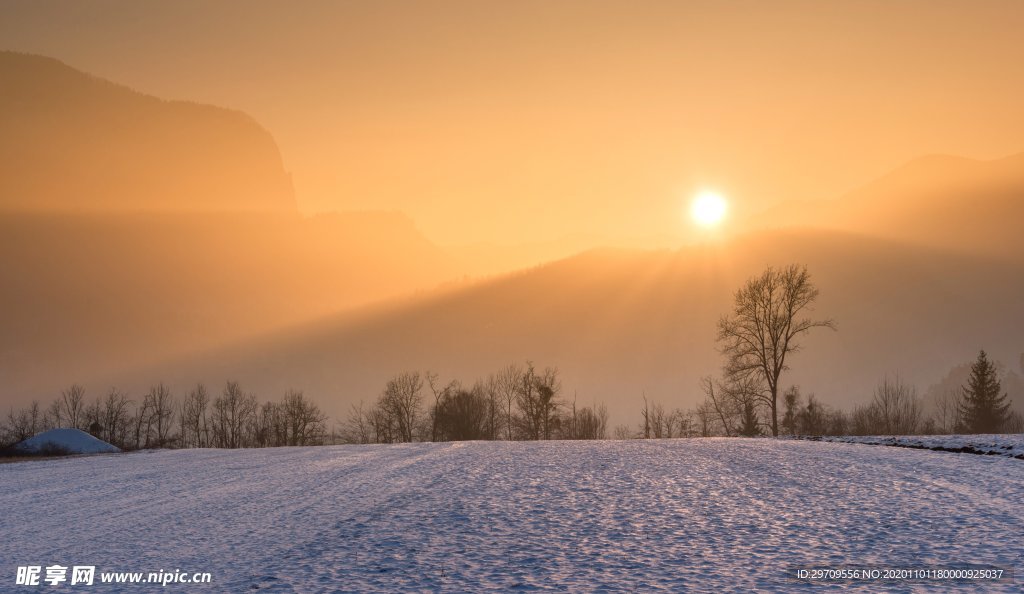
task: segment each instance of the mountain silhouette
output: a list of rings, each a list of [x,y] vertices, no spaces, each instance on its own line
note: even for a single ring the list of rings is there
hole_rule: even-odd
[[[85,381],[94,396],[115,384],[137,394],[163,379],[179,392],[199,380],[213,385],[235,378],[267,398],[302,388],[338,418],[352,402],[374,399],[389,377],[404,370],[428,369],[468,382],[514,360],[561,367],[568,397],[608,403],[616,422],[634,421],[640,394],[673,406],[692,406],[699,398],[698,379],[718,372],[721,361],[715,350],[715,320],[729,311],[733,290],[768,265],[807,264],[822,293],[817,312],[836,319],[840,330],[811,335],[785,379],[840,407],[867,400],[879,377],[897,371],[923,389],[983,348],[1011,362],[1023,351],[1024,235],[1019,232],[1024,192],[1024,155],[988,162],[950,157],[920,158],[835,201],[781,205],[750,223],[755,230],[722,241],[660,251],[600,249],[482,281],[463,281],[423,292],[468,271],[485,275],[496,260],[523,267],[522,249],[479,246],[447,251],[431,243],[402,214],[370,212],[299,216],[290,183],[271,135],[244,114],[214,107],[155,99],[74,70],[53,59],[0,52],[0,254],[0,395],[10,401],[48,399],[72,382]]]
[[[52,58],[0,51],[0,175],[0,209],[23,211],[195,211],[293,211],[296,207],[290,175],[285,171],[277,145],[269,133],[247,115],[237,111],[189,102],[161,100],[76,70]]]
[[[85,377],[103,370],[146,363],[327,315],[367,302],[402,295],[460,276],[463,268],[451,255],[426,240],[407,216],[390,212],[356,212],[299,216],[289,179],[272,136],[245,114],[216,107],[157,99],[78,71],[50,58],[0,51],[0,257],[0,397],[19,400],[29,394],[48,399],[59,383],[49,381],[56,368],[62,377]]]

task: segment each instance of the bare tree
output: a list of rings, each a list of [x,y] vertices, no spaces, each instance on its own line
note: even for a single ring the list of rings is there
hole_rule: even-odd
[[[439,441],[439,428],[437,414],[441,407],[441,403],[446,397],[455,392],[461,390],[461,385],[456,379],[443,386],[441,385],[436,373],[428,371],[425,375],[427,383],[434,398],[434,403],[430,410],[430,420],[431,430],[430,441]]]
[[[634,435],[629,426],[620,424],[616,426],[613,432],[613,438],[617,440],[624,440],[633,439]]]
[[[306,399],[302,391],[290,390],[286,393],[280,408],[283,418],[284,430],[275,441],[275,445],[289,445],[293,446],[316,445],[323,441],[326,432],[325,425],[327,418],[314,403]]]
[[[510,441],[513,440],[513,427],[514,421],[513,408],[518,392],[522,374],[522,370],[515,364],[509,364],[499,370],[495,377],[495,391],[497,396],[503,404],[505,409],[506,431],[506,439]]]
[[[695,409],[695,414],[699,428],[700,437],[708,437],[712,435],[712,426],[715,413],[713,406],[706,400]]]
[[[398,441],[405,442],[413,442],[421,412],[422,392],[424,381],[419,372],[405,372],[388,381],[381,399],[381,408],[394,424]]]
[[[349,415],[342,430],[342,439],[347,443],[352,443],[363,444],[370,443],[372,435],[369,414],[366,412],[364,403],[361,401],[357,404],[351,404]]]
[[[373,430],[373,441],[376,443],[391,443],[396,440],[397,433],[394,422],[391,417],[382,407],[378,405],[372,408],[368,416],[370,424]]]
[[[52,401],[43,414],[43,429],[47,430],[64,426],[63,419],[61,400],[59,399]]]
[[[516,396],[516,403],[520,412],[519,423],[525,437],[530,440],[550,439],[557,423],[557,411],[561,404],[557,399],[561,386],[557,368],[546,368],[540,373],[536,372],[532,362],[528,362],[526,371],[521,375]]]
[[[7,434],[2,441],[7,444],[14,444],[25,440],[31,437],[37,433],[42,429],[43,418],[38,401],[33,401],[29,407],[21,410],[16,413],[13,408],[8,412],[7,430]]]
[[[259,406],[257,412],[252,419],[252,429],[251,434],[255,442],[256,447],[272,447],[288,445],[288,423],[285,417],[283,405],[268,401]]]
[[[936,429],[943,434],[947,434],[954,433],[961,423],[960,411],[961,407],[962,390],[953,389],[946,389],[939,391],[935,391],[933,395],[933,401],[934,411],[933,418],[935,419]]]
[[[487,434],[486,439],[491,440],[499,439],[501,419],[503,415],[503,405],[497,377],[492,373],[482,385],[483,390],[487,400]]]
[[[169,388],[161,382],[157,386],[153,386],[144,398],[144,406],[150,413],[147,421],[147,447],[166,447],[171,439],[171,431],[176,408],[173,396]]]
[[[706,402],[714,412],[719,421],[726,436],[735,436],[734,425],[740,414],[740,410],[735,399],[726,397],[726,390],[721,384],[710,377],[706,377],[701,380],[701,385],[706,397]]]
[[[588,440],[602,440],[607,438],[608,412],[606,406],[602,404],[595,407],[584,407],[579,410],[575,425],[573,439]]]
[[[734,436],[741,433],[741,425],[749,435],[755,430],[751,424],[757,419],[757,409],[762,400],[763,384],[759,377],[755,375],[740,376],[727,376],[725,382],[706,377],[701,380],[701,387],[709,404],[721,426],[722,432],[727,436]]]
[[[575,395],[571,407],[566,413],[565,417],[560,424],[562,439],[579,440],[598,440],[606,438],[608,417],[607,408],[603,405],[592,407],[577,407]]]
[[[201,382],[188,392],[182,404],[181,417],[182,446],[210,447],[210,431],[208,419],[208,408],[210,400],[207,390]]]
[[[131,402],[126,393],[112,387],[108,392],[104,400],[103,407],[102,422],[106,441],[124,450],[128,445],[128,435],[130,420],[129,409]]]
[[[650,406],[649,413],[649,419],[650,431],[653,438],[660,439],[671,437],[672,428],[671,425],[672,417],[670,413],[666,413],[665,407],[659,403],[654,403]]]
[[[644,394],[642,394],[643,406],[641,413],[641,427],[640,434],[643,439],[650,439],[652,436],[652,418],[651,407],[644,392]]]
[[[88,428],[85,422],[85,388],[79,384],[74,384],[69,388],[61,392],[61,398],[57,407],[59,411],[58,419],[66,424],[67,427],[76,428],[84,430]]]
[[[238,382],[228,381],[222,395],[213,401],[213,423],[215,442],[218,447],[235,448],[244,447],[248,445],[246,429],[251,426],[251,421],[257,407],[255,395],[244,393]]]
[[[778,436],[778,403],[779,381],[783,372],[788,369],[787,357],[801,349],[797,339],[815,327],[836,328],[832,319],[817,320],[801,316],[810,310],[819,293],[810,280],[806,266],[793,265],[782,269],[768,268],[759,276],[751,279],[734,295],[734,306],[731,315],[722,317],[718,324],[718,339],[721,353],[726,356],[725,376],[735,378],[759,377],[765,384],[765,391],[759,397],[769,410],[772,435]]]
[[[104,439],[104,427],[102,421],[102,400],[98,396],[93,402],[85,407],[83,424],[87,429],[88,433],[99,439]]]
[[[471,390],[460,389],[446,392],[439,404],[435,415],[437,420],[438,434],[439,439],[454,441],[483,439],[487,433],[488,407],[488,399],[481,384],[477,382]]]
[[[880,424],[876,433],[890,435],[903,435],[916,433],[922,421],[923,409],[921,401],[917,394],[916,387],[904,383],[898,374],[892,380],[886,375],[875,390],[872,405],[875,417]]]

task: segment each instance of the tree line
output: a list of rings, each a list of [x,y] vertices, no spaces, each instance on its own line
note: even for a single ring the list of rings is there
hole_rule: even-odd
[[[76,384],[63,391],[48,407],[42,407],[36,400],[21,410],[11,410],[0,427],[0,446],[10,446],[41,432],[55,428],[77,428],[124,450],[203,447],[232,448],[319,445],[327,441],[327,416],[300,391],[288,390],[279,401],[259,402],[254,393],[244,391],[238,382],[229,380],[219,394],[212,396],[203,384],[198,384],[178,399],[164,383],[155,384],[140,400],[134,400],[125,392],[113,387],[105,395],[89,401],[83,386]]]
[[[525,365],[510,364],[467,385],[455,379],[443,384],[435,372],[406,371],[388,380],[375,402],[354,404],[337,431],[327,432],[328,417],[300,391],[288,390],[279,401],[258,402],[256,396],[230,380],[215,397],[200,383],[178,399],[165,384],[156,384],[137,402],[116,388],[88,403],[81,385],[72,385],[45,409],[36,402],[19,411],[11,410],[0,428],[0,448],[54,427],[76,427],[125,450],[174,447],[215,447],[224,448],[317,445],[328,443],[397,443],[418,441],[608,439],[608,411],[604,405],[580,406],[564,397],[557,367],[538,368],[528,360]],[[805,266],[794,265],[783,268],[770,267],[735,291],[732,310],[718,321],[717,343],[725,360],[721,376],[701,379],[704,400],[692,410],[669,409],[644,397],[640,425],[618,425],[611,434],[617,439],[709,436],[806,435],[877,435],[1024,432],[1024,418],[1010,407],[995,366],[981,350],[964,385],[934,397],[928,414],[916,389],[897,376],[880,380],[871,401],[846,412],[823,405],[812,392],[805,397],[797,385],[783,389],[783,377],[804,336],[816,328],[837,329],[835,320],[811,316],[818,293]]]
[[[417,441],[607,439],[608,415],[605,405],[583,406],[563,398],[558,368],[537,369],[531,361],[524,365],[511,364],[467,386],[455,379],[443,384],[435,372],[402,372],[387,381],[379,397],[369,406],[359,402],[340,426],[328,431],[328,417],[300,391],[288,390],[280,400],[260,403],[254,393],[245,391],[237,381],[228,381],[219,394],[213,395],[200,383],[178,398],[161,382],[136,401],[117,388],[90,401],[83,386],[75,383],[45,408],[37,400],[21,410],[11,409],[0,425],[0,450],[47,430],[61,427],[77,428],[126,451],[155,448],[242,448],[319,445],[339,443],[397,443]]]
[[[363,402],[353,405],[340,431],[341,438],[347,443],[397,443],[418,441],[596,439],[607,439],[608,412],[604,405],[578,406],[575,399],[570,402],[562,398],[562,386],[557,368],[537,369],[531,361],[524,365],[510,364],[468,385],[455,379],[443,384],[435,372],[403,372],[390,379],[377,399],[369,405]]]
[[[783,391],[780,407],[779,435],[823,436],[828,435],[910,435],[1024,433],[1024,416],[1012,410],[991,362],[983,352],[972,366],[971,379],[959,389],[936,392],[929,398],[921,397],[916,387],[904,381],[899,375],[883,377],[874,390],[870,401],[844,410],[825,405],[812,393],[804,395],[799,386],[791,386]],[[644,402],[639,427],[631,432],[634,437],[753,436],[771,435],[770,411],[742,388],[722,384],[710,377],[702,381],[705,399],[693,409],[667,411],[659,405]],[[630,437],[629,431],[623,429],[618,435]]]
[[[641,424],[636,436],[649,437],[701,435],[749,436],[764,435],[875,435],[1024,432],[1024,418],[1011,408],[998,378],[997,369],[982,350],[973,365],[967,383],[957,390],[943,392],[936,398],[929,416],[915,387],[904,383],[899,376],[882,378],[869,404],[857,406],[850,412],[828,408],[811,394],[804,398],[796,385],[782,391],[782,374],[789,369],[790,356],[800,350],[802,337],[815,328],[837,329],[833,319],[818,319],[810,315],[819,292],[812,282],[806,266],[793,265],[782,268],[769,267],[760,275],[750,279],[735,293],[731,312],[718,321],[717,343],[725,360],[720,378],[705,377],[701,383],[704,401],[692,411],[667,411],[644,400]],[[628,436],[629,428],[619,428],[616,435]]]

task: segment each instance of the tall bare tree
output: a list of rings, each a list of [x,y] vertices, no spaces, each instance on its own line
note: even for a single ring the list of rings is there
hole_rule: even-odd
[[[513,408],[519,388],[521,379],[522,371],[515,363],[504,366],[495,376],[495,390],[505,408],[506,434],[506,439],[510,441],[513,440],[513,429],[514,421]]]
[[[318,406],[304,396],[303,391],[288,390],[280,406],[285,427],[284,438],[275,440],[275,445],[316,445],[323,441],[326,430],[325,425],[327,418],[321,411]]]
[[[61,398],[58,405],[59,413],[59,418],[67,427],[76,428],[84,430],[88,428],[85,417],[86,408],[85,397],[85,388],[79,384],[74,384],[69,388],[61,392]]]
[[[180,422],[182,435],[183,447],[210,447],[210,442],[208,418],[208,408],[210,399],[207,390],[204,385],[200,383],[187,393],[182,405]]]
[[[556,398],[562,389],[557,368],[546,368],[541,372],[536,371],[532,363],[528,361],[526,371],[521,374],[516,395],[516,403],[520,412],[519,423],[525,438],[533,440],[550,439],[557,420],[556,413],[561,404]]]
[[[42,429],[43,420],[42,415],[38,401],[33,401],[28,408],[16,412],[12,409],[8,412],[6,443],[1,445],[18,443],[33,436]]]
[[[352,443],[363,444],[371,442],[371,425],[370,416],[365,409],[364,403],[361,401],[357,404],[351,404],[349,416],[342,430],[342,439],[347,443]]]
[[[420,418],[424,382],[423,378],[419,372],[404,372],[389,380],[385,388],[381,402],[381,407],[393,423],[397,433],[398,442],[413,442]]]
[[[960,390],[948,389],[936,390],[933,394],[933,402],[934,410],[933,417],[938,431],[943,434],[949,434],[955,432],[960,424],[960,413],[962,393]]]
[[[102,423],[106,441],[119,447],[123,448],[127,446],[130,417],[129,407],[131,402],[126,393],[112,387],[109,391],[103,403]]]
[[[760,275],[749,280],[735,293],[732,313],[721,318],[718,324],[718,339],[721,353],[727,357],[724,371],[727,377],[740,378],[757,377],[764,381],[765,388],[758,398],[769,408],[772,436],[778,436],[778,400],[780,375],[788,369],[787,357],[800,349],[799,338],[815,327],[836,328],[835,322],[830,319],[816,320],[804,315],[812,309],[820,291],[812,284],[806,266],[792,265],[781,269],[769,267]]]
[[[431,427],[430,438],[431,441],[438,441],[440,432],[438,413],[441,409],[441,405],[444,400],[452,394],[461,390],[461,385],[458,380],[452,380],[447,384],[443,385],[441,384],[437,373],[428,371],[425,376],[428,385],[434,398],[434,403],[430,410],[430,423]]]
[[[252,417],[257,413],[257,402],[254,394],[247,394],[243,391],[238,382],[228,381],[222,394],[213,401],[213,423],[215,442],[218,447],[234,448],[245,447],[248,443],[247,429],[251,426]]]
[[[874,407],[874,417],[879,424],[875,432],[880,434],[891,435],[903,435],[917,433],[922,421],[923,413],[922,400],[918,397],[916,387],[903,382],[897,373],[894,379],[885,376],[876,388],[871,406]]]

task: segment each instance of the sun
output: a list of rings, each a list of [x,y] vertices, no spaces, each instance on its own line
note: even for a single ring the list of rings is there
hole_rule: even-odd
[[[704,227],[712,227],[718,225],[725,217],[727,212],[728,206],[727,202],[723,196],[717,193],[709,191],[703,191],[695,196],[691,204],[691,216],[695,223]]]

